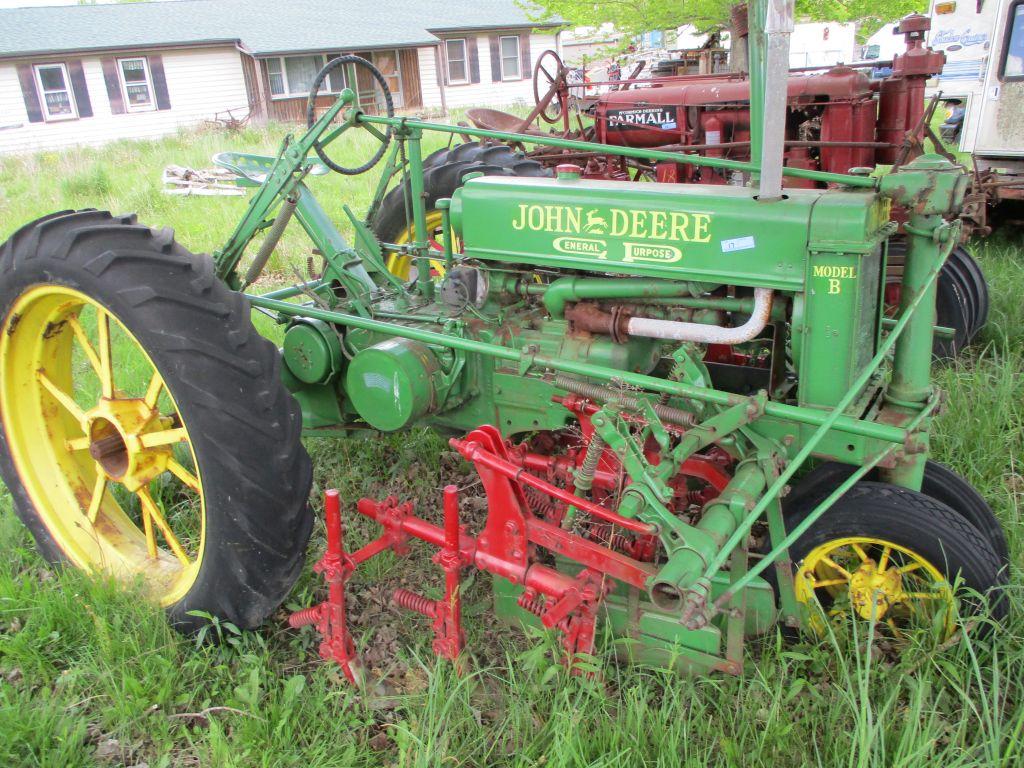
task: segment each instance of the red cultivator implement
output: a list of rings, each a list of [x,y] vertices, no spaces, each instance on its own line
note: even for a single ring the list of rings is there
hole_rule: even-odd
[[[559,630],[569,665],[580,654],[592,654],[599,608],[617,581],[638,594],[656,574],[657,532],[653,525],[617,514],[552,482],[574,478],[579,492],[582,478],[588,478],[595,498],[616,494],[626,482],[621,464],[594,431],[589,417],[598,407],[574,394],[558,399],[581,419],[585,449],[558,456],[542,455],[505,442],[496,428],[483,425],[462,439],[454,438],[449,442],[478,472],[489,500],[486,522],[478,535],[472,535],[460,522],[458,489],[452,485],[444,487],[444,523],[442,528],[414,515],[414,504],[389,497],[381,501],[361,498],[355,509],[385,529],[380,536],[354,552],[345,551],[339,493],[330,489],[325,496],[327,552],[314,568],[329,584],[329,598],[320,605],[294,613],[288,622],[295,628],[313,624],[321,635],[320,656],[338,663],[351,683],[362,684],[365,677],[346,621],[345,584],[359,565],[389,549],[398,555],[408,555],[410,540],[419,539],[439,549],[432,559],[444,572],[444,596],[438,601],[401,587],[392,594],[394,604],[430,618],[434,635],[433,650],[439,656],[457,663],[466,641],[461,622],[460,572],[470,565],[500,578],[515,589],[514,608],[497,587],[499,611],[506,618],[535,619],[545,628]],[[700,480],[705,489],[696,492],[681,484],[678,497],[685,504],[713,498],[729,479],[719,460],[703,457],[689,461],[681,473]],[[739,668],[729,662],[718,668],[734,671]]]

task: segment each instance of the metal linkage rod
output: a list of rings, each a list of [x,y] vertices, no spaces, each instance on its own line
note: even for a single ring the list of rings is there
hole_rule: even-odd
[[[661,161],[756,173],[760,169],[757,164],[719,158],[710,158],[695,154],[677,153],[626,147],[620,147],[570,139],[514,133],[462,126],[453,126],[425,121],[358,114],[357,121],[371,124],[390,125],[397,127],[401,124],[409,128],[526,144],[547,146],[654,161]],[[876,188],[878,180],[874,178],[785,167],[782,175],[853,187]]]
[[[326,310],[245,294],[252,305],[291,316],[309,317],[345,326],[386,333],[391,335],[492,357],[516,363],[530,363],[538,367],[608,382],[620,382],[646,390],[727,406],[747,401],[743,397],[718,390],[597,365],[552,357],[453,335]],[[894,443],[902,443],[908,433],[902,428],[837,414],[830,426],[841,432]],[[819,427],[830,418],[828,412],[780,403],[768,402],[765,409],[765,415]]]
[[[827,421],[811,437],[750,512],[705,570],[704,578],[709,578],[723,567],[730,554],[748,533],[753,524],[808,457],[827,430]],[[945,261],[945,257],[940,259],[923,285],[921,290],[901,315],[895,326],[880,346],[878,351],[851,388],[829,416],[829,421],[853,400],[896,343],[931,286],[937,278]],[[795,541],[799,534],[790,533],[784,541],[778,544],[769,555],[756,564],[724,594],[716,601],[716,605],[724,605],[739,591],[773,563],[778,553]],[[798,529],[801,533],[820,517],[842,493],[835,493],[818,506],[804,521],[805,525]],[[933,410],[934,403],[926,404],[906,429],[907,435],[912,434],[923,419]],[[865,465],[868,471],[898,446],[892,446]],[[953,245],[959,240],[953,238]],[[953,248],[951,244],[946,254]]]

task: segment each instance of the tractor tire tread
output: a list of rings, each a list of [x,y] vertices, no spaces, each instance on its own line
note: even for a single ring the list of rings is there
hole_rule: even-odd
[[[537,161],[528,159],[523,154],[503,145],[484,145],[477,142],[468,142],[433,153],[425,160],[423,177],[425,204],[428,211],[433,209],[438,199],[450,197],[463,183],[466,174],[477,172],[490,176],[548,177],[553,173]],[[394,242],[396,237],[408,228],[405,199],[408,195],[408,185],[404,182],[394,187],[383,199],[373,220],[372,228],[381,242]]]
[[[852,535],[868,535],[880,538],[887,537],[892,543],[908,547],[924,557],[951,578],[959,574],[967,585],[982,594],[987,599],[989,616],[998,620],[1006,615],[1007,603],[1003,588],[1006,582],[999,576],[1002,565],[985,535],[961,515],[943,503],[924,494],[882,482],[863,481],[856,484],[802,536],[790,548],[790,557],[796,565],[816,546],[833,538]],[[800,522],[801,516],[787,516],[786,525],[789,530]]]
[[[0,249],[5,281],[0,290],[0,305],[9,306],[26,286],[41,282],[59,283],[78,290],[108,307],[139,341],[156,364],[179,406],[196,454],[206,505],[206,538],[202,567],[187,594],[167,609],[171,621],[183,631],[196,630],[206,621],[192,612],[208,613],[242,628],[256,627],[281,604],[301,571],[313,521],[307,498],[312,479],[312,465],[301,443],[301,412],[280,381],[280,358],[275,346],[253,330],[247,300],[216,279],[210,256],[192,254],[176,242],[171,229],[151,229],[137,223],[136,218],[92,210],[54,214],[22,227]],[[17,513],[34,534],[42,554],[55,563],[65,559],[21,486],[6,447],[6,435],[0,434],[0,469],[14,497]]]

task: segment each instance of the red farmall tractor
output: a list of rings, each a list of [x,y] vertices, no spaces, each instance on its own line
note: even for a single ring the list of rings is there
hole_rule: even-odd
[[[535,107],[525,118],[489,109],[470,109],[467,115],[477,128],[536,133],[535,123],[542,121],[555,126],[551,133],[617,147],[640,148],[746,161],[751,157],[751,113],[763,100],[763,86],[755,86],[751,105],[752,79],[745,73],[674,76],[576,84],[555,51],[545,51],[534,68]],[[792,70],[788,79],[788,107],[785,124],[784,161],[787,168],[840,173],[868,174],[896,169],[922,153],[925,139],[944,152],[930,125],[939,96],[925,102],[926,81],[941,71],[946,57],[923,45],[931,20],[921,15],[904,18],[897,31],[906,38],[906,52],[889,62]],[[744,186],[750,175],[732,170],[594,152],[578,152],[542,146],[530,152],[492,140],[472,141],[467,141],[427,158],[428,222],[439,227],[440,213],[431,204],[450,196],[469,172],[490,175],[545,176],[563,162],[581,166],[583,178]],[[989,300],[984,274],[967,249],[957,246],[939,278],[935,351],[939,357],[950,357],[970,343],[987,319]],[[374,225],[377,232],[385,241],[404,242],[405,202],[399,190],[384,200]],[[890,240],[886,302],[893,309],[899,304],[900,279],[906,247],[902,231]],[[965,239],[972,229],[985,227],[985,200],[969,194],[961,215]],[[787,176],[784,188],[825,188],[829,183],[805,177]],[[880,80],[868,77],[872,69],[891,64],[891,73]],[[903,225],[907,215],[897,207],[892,214]],[[591,89],[611,89],[594,96],[586,95]]]

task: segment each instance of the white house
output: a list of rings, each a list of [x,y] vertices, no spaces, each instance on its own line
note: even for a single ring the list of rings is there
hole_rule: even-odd
[[[474,105],[504,105],[532,100],[532,68],[543,50],[559,47],[559,23],[533,23],[514,0],[451,0],[441,4],[396,0],[377,7],[365,0],[182,0],[174,1],[0,10],[0,154],[162,135],[227,113],[256,120],[304,121],[310,83],[327,60],[343,53],[355,53],[371,60],[386,77],[398,108],[411,113]],[[362,79],[352,85],[342,76],[330,78],[328,90],[334,93],[349,84],[364,92],[368,86]]]

